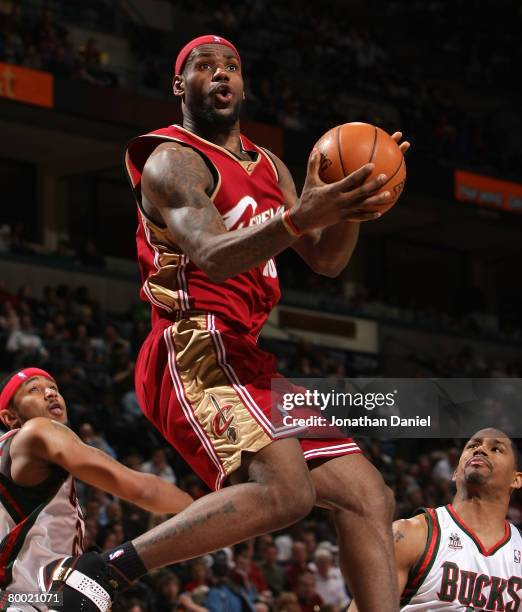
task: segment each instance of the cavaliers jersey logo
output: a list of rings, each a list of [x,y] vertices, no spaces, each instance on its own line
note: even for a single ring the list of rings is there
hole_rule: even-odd
[[[233,404],[227,403],[221,405],[217,399],[213,395],[209,394],[209,398],[215,410],[215,414],[212,421],[212,427],[214,432],[217,437],[222,437],[224,434],[231,443],[236,443],[238,440],[238,434],[237,429],[234,423],[235,418],[233,412]]]
[[[223,216],[223,220],[227,229],[233,228],[242,218],[249,208],[251,208],[251,216],[257,211],[258,203],[250,196],[242,197],[237,204],[226,213]]]

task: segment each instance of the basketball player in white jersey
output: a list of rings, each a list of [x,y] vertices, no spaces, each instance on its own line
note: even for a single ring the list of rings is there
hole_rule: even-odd
[[[47,610],[46,606],[37,601],[38,583],[38,569],[42,564],[52,562],[66,554],[79,554],[82,550],[84,522],[75,492],[73,477],[156,513],[175,513],[181,511],[192,501],[190,496],[158,477],[129,469],[99,450],[84,444],[66,425],[67,413],[65,402],[51,374],[37,368],[27,368],[9,376],[0,387],[0,419],[9,431],[0,437],[0,611]],[[15,603],[21,594],[34,605]]]
[[[512,492],[522,486],[518,451],[513,442],[501,431],[492,428],[479,431],[465,445],[454,475],[457,491],[452,504],[434,509],[429,508],[411,519],[394,522],[394,537],[397,560],[399,589],[401,593],[401,611],[427,612],[442,610],[465,611],[497,611],[514,612],[522,609],[522,538],[517,528],[505,520]],[[355,601],[349,608],[349,612],[357,612]]]

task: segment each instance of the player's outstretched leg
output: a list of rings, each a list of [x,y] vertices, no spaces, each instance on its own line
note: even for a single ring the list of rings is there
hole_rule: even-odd
[[[55,562],[42,569],[41,574],[46,586],[51,587],[51,592],[62,591],[64,599],[64,609],[92,612],[108,609],[103,602],[108,598],[102,593],[100,603],[91,596],[97,585],[112,599],[115,593],[150,570],[205,554],[258,535],[285,527],[298,521],[310,512],[315,502],[315,491],[298,441],[293,438],[273,442],[254,455],[245,454],[245,461],[249,482],[228,487],[199,499],[181,513],[128,543],[99,555],[91,553],[67,559],[61,567]]]
[[[327,460],[318,460],[311,472],[317,495],[317,504],[332,510],[339,539],[341,569],[345,579],[355,599],[360,612],[399,612],[399,600],[395,556],[392,535],[392,525],[394,509],[393,495],[374,466],[360,454],[352,454]]]

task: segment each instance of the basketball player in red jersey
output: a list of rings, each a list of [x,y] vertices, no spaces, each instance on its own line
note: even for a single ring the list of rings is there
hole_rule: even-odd
[[[294,248],[315,272],[335,276],[348,264],[357,240],[359,223],[379,217],[374,207],[390,198],[390,193],[375,195],[386,181],[384,174],[370,181],[371,163],[335,184],[325,185],[319,178],[320,156],[312,153],[304,189],[299,199],[289,171],[276,156],[250,142],[239,130],[239,115],[244,93],[240,56],[232,43],[216,36],[203,36],[188,43],[177,57],[173,90],[182,103],[183,126],[170,126],[132,140],[126,152],[127,169],[138,204],[138,255],[142,276],[142,297],[151,303],[153,328],[141,350],[136,367],[136,391],[144,413],[208,485],[217,491],[198,501],[180,515],[136,539],[107,569],[95,558],[65,559],[52,587],[74,586],[67,576],[70,568],[77,579],[79,571],[103,585],[109,602],[111,591],[109,576],[119,582],[121,574],[132,580],[147,570],[189,558],[292,524],[307,515],[315,504],[331,509],[339,535],[343,572],[362,611],[396,612],[399,606],[391,526],[394,502],[379,473],[361,454],[353,439],[317,440],[279,439],[270,418],[272,405],[271,380],[275,376],[274,357],[257,348],[257,337],[280,293],[273,257],[288,247]],[[88,603],[85,594],[64,588],[73,605]],[[220,490],[226,479],[232,486]]]

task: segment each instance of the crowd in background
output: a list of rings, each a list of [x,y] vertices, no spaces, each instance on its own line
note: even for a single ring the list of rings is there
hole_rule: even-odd
[[[141,414],[133,388],[135,358],[149,327],[147,306],[137,306],[123,317],[105,312],[85,287],[47,287],[42,298],[36,299],[25,284],[16,292],[0,287],[0,369],[4,372],[29,365],[44,367],[53,373],[67,402],[70,424],[84,442],[103,450],[133,469],[154,473],[184,489],[196,500],[209,491]],[[164,569],[140,581],[113,609],[128,612],[160,612],[176,610],[223,612],[237,611],[276,612],[290,609],[294,612],[335,612],[345,608],[349,595],[340,575],[337,538],[327,512],[316,509],[307,519],[292,529],[269,536],[260,537],[219,553]],[[450,502],[453,491],[451,478],[460,452],[453,440],[412,440],[392,441],[362,440],[361,444],[370,460],[376,465],[393,491],[397,502],[396,517],[408,517],[419,506],[436,506]],[[107,549],[137,535],[165,518],[153,515],[91,487],[80,485],[78,489],[82,505],[86,512],[86,545]],[[349,375],[342,351],[329,351],[307,343],[280,343],[276,346],[279,365],[282,371],[293,376],[308,377]],[[520,498],[514,497],[509,517],[517,524],[522,523]],[[461,363],[475,363],[477,358],[464,349],[455,359]]]
[[[299,259],[293,253],[285,253],[278,257],[278,272],[283,290],[283,303],[338,314],[373,319],[446,334],[460,334],[464,338],[489,338],[497,341],[515,343],[522,339],[522,315],[516,303],[503,299],[496,305],[488,305],[481,289],[475,285],[462,286],[446,308],[426,297],[422,298],[415,292],[389,293],[381,286],[377,289],[371,289],[359,283],[348,282],[341,277],[334,279],[308,273]],[[5,253],[25,256],[44,255],[49,263],[70,266],[86,266],[92,269],[102,270],[107,268],[106,259],[93,239],[87,238],[73,249],[65,240],[59,240],[56,250],[48,251],[40,249],[36,252],[32,243],[26,239],[24,225],[20,223],[11,226],[5,223],[0,226],[0,254]],[[480,368],[485,374],[489,370],[498,368],[500,364],[490,363],[483,357],[484,368]],[[508,362],[502,366],[512,372],[520,371],[518,365]]]
[[[508,0],[499,14],[492,0],[486,2],[499,20],[492,34],[483,2],[476,11],[464,0],[448,5],[443,2],[374,2],[365,9],[360,3],[351,9],[333,0],[322,3],[320,13],[315,5],[291,1],[246,0],[242,2],[192,2],[179,4],[204,31],[214,31],[232,39],[241,51],[245,66],[247,101],[244,108],[248,117],[282,126],[290,134],[304,134],[311,142],[328,127],[350,120],[368,121],[391,131],[400,128],[414,144],[417,151],[453,163],[462,163],[487,172],[501,168],[503,173],[519,177],[520,159],[516,136],[520,122],[517,114],[505,110],[497,113],[498,102],[516,95],[510,67],[520,53],[515,25],[520,17],[520,4]],[[141,88],[151,93],[170,95],[173,57],[185,41],[180,30],[167,33],[128,22],[124,34],[134,52],[135,66],[111,67],[111,59],[92,36],[79,46],[73,44],[65,20],[74,18],[74,12],[53,4],[56,14],[43,1],[41,14],[22,9],[24,2],[11,2],[0,15],[0,61],[46,70],[62,78],[80,78],[99,85],[118,86],[118,69],[124,74],[135,69],[141,73]],[[100,30],[113,21],[105,14],[116,6],[105,3],[98,9]],[[499,99],[491,102],[492,91]]]
[[[7,63],[50,72],[58,77],[68,79],[80,79],[96,85],[107,86],[118,86],[118,79],[116,74],[105,67],[106,55],[99,47],[95,37],[88,38],[79,47],[73,43],[69,30],[53,13],[49,8],[44,5],[40,15],[24,11],[22,3],[13,2],[9,11],[4,12],[0,11],[0,61]]]

